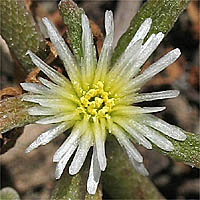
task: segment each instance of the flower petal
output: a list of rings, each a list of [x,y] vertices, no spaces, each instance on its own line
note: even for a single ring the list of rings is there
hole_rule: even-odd
[[[87,132],[84,133],[80,139],[78,148],[71,164],[69,168],[69,174],[73,175],[77,173],[78,173],[82,166],[86,158],[88,152],[93,141],[92,132],[89,128],[87,131]]]
[[[160,32],[161,33],[155,34],[157,35],[152,34],[146,42],[141,48],[136,61],[133,65],[134,66],[130,67],[128,75],[126,72],[126,78],[131,78],[135,76],[139,73],[140,69],[147,60],[149,57],[155,50],[163,39],[164,38],[164,34]]]
[[[155,131],[155,130],[148,127],[143,124],[139,123],[135,122],[137,121],[132,121],[132,127],[138,131],[147,138],[153,143],[159,147],[160,148],[167,151],[172,151],[174,150],[174,146],[173,145],[168,139],[163,136],[158,133],[160,132]]]
[[[60,178],[62,174],[67,163],[72,155],[76,149],[78,145],[78,141],[77,141],[73,143],[68,150],[64,155],[59,161],[56,166],[55,174],[55,178],[58,179]]]
[[[35,106],[28,109],[29,116],[30,115],[37,115],[35,116],[44,115],[55,115],[59,113],[59,111],[54,109],[41,106]]]
[[[142,94],[135,93],[116,98],[116,104],[125,104],[130,105],[134,103],[137,103],[147,101],[151,101],[163,99],[174,98],[178,96],[180,92],[177,90],[166,90],[168,91],[163,91],[147,93],[140,93]]]
[[[73,84],[74,81],[79,82],[80,80],[80,76],[79,78],[80,72],[75,59],[68,47],[63,38],[61,37],[56,28],[52,22],[47,19],[49,18],[44,17],[42,20],[45,25],[47,29],[48,34],[55,48],[57,53],[63,62],[66,70]]]
[[[145,168],[143,163],[140,163],[135,160],[132,156],[130,152],[127,152],[127,154],[131,163],[137,172],[144,176],[148,176],[149,174],[146,168]]]
[[[86,122],[80,122],[76,124],[73,128],[71,133],[67,139],[65,141],[58,149],[55,153],[53,158],[53,162],[58,162],[62,157],[68,150],[69,148],[70,150],[70,146],[77,142],[78,141],[79,141],[80,136],[84,133],[87,127],[85,123]]]
[[[48,88],[44,86],[37,83],[20,83],[20,84],[24,90],[30,92],[38,94],[45,94],[43,95],[48,94],[52,94],[51,90]]]
[[[97,67],[95,74],[94,84],[96,84],[99,80],[103,81],[106,74],[111,61],[111,58],[113,50],[114,29],[113,15],[112,11],[106,11],[105,16],[105,22],[106,36],[101,51],[98,62]]]
[[[55,96],[43,95],[23,95],[22,100],[25,101],[36,103],[40,104],[42,106],[51,108],[55,108],[55,104],[56,105],[56,109],[62,108],[64,111],[69,110],[75,110],[76,106],[70,100],[64,99],[59,98]]]
[[[128,51],[123,53],[121,56],[114,65],[109,72],[107,76],[106,83],[107,87],[106,89],[113,93],[125,83],[126,83],[126,80],[123,79],[124,74],[126,74],[128,70],[134,63],[136,61],[142,45],[143,40],[139,40],[131,47],[130,47]]]
[[[97,187],[99,183],[101,172],[100,167],[98,161],[97,154],[95,146],[93,148],[93,153],[91,161],[91,163],[89,172],[89,176],[87,182],[87,190],[89,194],[93,194],[94,195],[96,193]]]
[[[179,128],[175,126],[171,125],[164,121],[152,115],[145,115],[145,116],[141,118],[142,122],[147,125],[155,129],[172,138],[180,141],[184,141],[186,138],[186,136],[183,131]]]
[[[91,82],[93,79],[94,73],[96,66],[97,61],[96,58],[96,50],[94,45],[93,44],[93,38],[90,27],[88,18],[87,17],[85,14],[82,14],[82,44],[83,54],[83,58],[81,66],[83,80],[82,80],[84,85],[84,89],[88,89],[88,84],[91,84]]]
[[[98,119],[94,122],[93,131],[93,133],[95,137],[95,141],[97,153],[98,160],[101,171],[104,171],[106,167],[107,164],[105,150],[105,131],[104,133],[105,129],[104,131],[100,126]]]
[[[178,96],[181,93],[177,90],[166,90],[168,91],[163,91],[148,93],[143,93],[136,95],[132,98],[134,99],[133,102],[136,103],[147,101],[150,101],[162,99],[174,98]]]
[[[65,121],[70,121],[74,119],[75,115],[76,114],[57,114],[59,115],[50,116],[52,117],[47,117],[43,119],[41,119],[35,122],[38,124],[48,124],[59,123]]]
[[[130,123],[127,118],[126,121],[122,119],[118,118],[120,117],[115,117],[113,120],[128,132],[138,143],[142,145],[146,148],[148,149],[152,149],[152,145],[151,144],[145,137],[140,134],[138,134],[138,132],[129,125]],[[137,161],[139,162],[138,159]]]
[[[149,67],[140,75],[135,78],[131,83],[130,88],[133,88],[140,87],[144,84],[154,76],[163,70],[171,64],[176,61],[181,54],[180,50],[178,48],[171,51]]]
[[[28,147],[25,152],[28,153],[34,149],[41,145],[45,145],[62,133],[68,129],[72,126],[72,123],[68,123],[64,122],[54,127],[43,133]]]
[[[165,107],[140,107],[134,106],[122,105],[118,105],[120,106],[115,106],[112,110],[112,115],[132,115],[144,113],[150,113],[162,111],[167,108]]]
[[[112,131],[114,132],[112,132],[117,139],[121,146],[123,146],[126,150],[126,151],[130,153],[131,155],[137,162],[142,163],[143,161],[143,157],[141,155],[134,146],[129,140],[125,133],[122,131],[120,127],[114,124],[113,123]]]
[[[51,89],[52,93],[62,98],[63,97],[74,102],[74,103],[78,104],[80,103],[80,99],[77,96],[77,95],[74,90],[72,86],[70,87],[66,87],[64,88],[57,85],[41,77],[38,79],[40,80],[42,84]]]
[[[135,42],[142,39],[143,40],[145,38],[149,31],[152,23],[152,19],[151,18],[147,18],[141,25],[132,39],[129,44],[126,50],[127,51],[134,43],[135,45]]]
[[[59,85],[62,86],[70,85],[69,82],[66,77],[49,66],[37,56],[29,50],[28,50],[26,54],[27,55],[29,55],[33,63],[43,72],[54,82]]]

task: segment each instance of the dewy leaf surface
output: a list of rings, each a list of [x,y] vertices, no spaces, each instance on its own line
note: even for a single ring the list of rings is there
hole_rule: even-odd
[[[189,0],[148,0],[141,8],[136,15],[132,20],[129,27],[119,40],[114,52],[114,54],[112,58],[112,63],[114,63],[120,56],[124,51],[135,34],[139,27],[145,19],[149,17],[152,18],[152,25],[150,30],[146,38],[147,39],[151,34],[161,32],[165,34],[166,35],[171,29],[176,21],[178,17],[186,7],[189,2]]]
[[[200,168],[200,135],[194,133],[186,132],[184,133],[187,135],[187,139],[186,140],[182,142],[171,139],[168,136],[168,140],[170,140],[173,144],[175,149],[173,151],[169,152],[164,151],[154,146],[154,149],[163,153],[178,161],[184,161],[186,165],[187,164],[193,166],[191,167],[196,167]]]
[[[33,106],[34,105],[33,103],[23,102],[21,100],[21,96],[17,97],[13,97],[5,99],[0,101],[0,133],[4,133],[14,128],[21,127],[26,126],[24,125],[30,124],[41,118],[41,117],[32,116],[28,114],[27,109]]]
[[[1,35],[6,42],[11,52],[14,56],[20,63],[24,69],[26,73],[30,72],[35,66],[31,61],[29,57],[25,55],[28,49],[37,54],[41,56],[39,57],[44,57],[45,42],[42,36],[38,31],[35,23],[32,16],[28,12],[25,7],[24,1],[18,0],[1,0],[0,3],[1,12],[0,19],[1,25],[0,27],[1,31]]]
[[[81,20],[81,16],[84,12],[83,9],[79,8],[76,3],[75,3],[71,0],[61,0],[61,1],[59,5],[59,10],[64,22],[64,23],[67,27],[67,32],[70,42],[71,47],[72,45],[73,52],[79,62],[81,62],[80,61],[82,54],[82,42],[81,44],[82,38],[81,40],[82,36]]]

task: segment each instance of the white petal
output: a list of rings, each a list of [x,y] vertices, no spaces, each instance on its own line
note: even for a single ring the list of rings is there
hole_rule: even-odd
[[[154,76],[163,70],[168,66],[174,62],[176,61],[176,60],[181,54],[180,50],[178,48],[171,51],[161,58],[155,63],[153,64],[145,70],[142,74],[138,76],[134,79],[133,80],[131,84],[130,88],[133,88],[140,87]]]
[[[44,85],[49,88],[55,93],[60,93],[61,90],[69,95],[71,94],[75,94],[75,90],[74,92],[73,87],[70,83],[70,85],[67,85],[67,87],[61,87],[57,85],[52,82],[45,79],[41,77],[39,79],[43,85]]]
[[[56,167],[55,174],[55,178],[58,179],[60,178],[63,172],[66,165],[73,153],[76,149],[78,145],[78,142],[76,142],[72,144],[68,150],[60,160],[57,164]]]
[[[54,127],[43,133],[28,147],[25,152],[27,153],[31,151],[41,145],[44,145],[48,143],[56,137],[71,127],[71,125],[73,124],[69,123],[63,122],[65,123],[62,123]]]
[[[91,130],[87,130],[80,139],[78,148],[71,164],[69,168],[69,174],[73,175],[77,173],[78,173],[82,166],[86,158],[87,154],[89,150],[93,140],[92,136],[92,132]]]
[[[167,139],[163,136],[159,134],[160,133],[142,124],[138,123],[134,121],[133,120],[132,125],[132,126],[137,130],[143,135],[160,148],[167,151],[173,151],[174,149],[174,147],[172,143]]]
[[[88,18],[87,17],[85,14],[82,14],[82,43],[83,55],[82,66],[81,70],[82,70],[83,81],[85,85],[90,84],[93,78],[95,67],[96,69],[96,50],[94,45],[93,44],[93,38],[90,27]]]
[[[36,107],[32,107],[28,109],[29,116],[30,115],[54,115],[58,113],[59,112],[51,108],[48,108],[40,106],[34,106]]]
[[[112,11],[108,11],[108,9],[105,13],[105,26],[106,36],[111,35],[109,34],[113,35],[114,33],[114,24],[113,15]]]
[[[80,71],[79,70],[77,66],[77,64],[74,57],[66,44],[63,38],[61,37],[53,23],[50,21],[45,17],[42,20],[46,27],[48,32],[48,34],[55,48],[57,53],[63,62],[67,72],[72,82],[74,80],[79,81],[79,77],[78,76]]]
[[[112,68],[109,72],[107,76],[106,86],[107,85],[108,85],[106,89],[111,90],[109,91],[113,93],[116,91],[124,84],[124,78],[123,76],[128,73],[130,73],[130,69],[137,58],[140,51],[141,46],[143,41],[141,40],[140,40],[135,43],[134,44],[128,51],[123,53],[121,57],[120,57]]]
[[[26,54],[27,55],[29,55],[33,63],[43,72],[54,82],[59,85],[63,86],[67,86],[65,85],[69,84],[69,82],[66,78],[66,77],[49,66],[44,62],[37,56],[34,54],[29,50],[28,50]]]
[[[142,102],[147,101],[152,101],[162,99],[174,98],[178,96],[180,92],[177,90],[166,90],[168,91],[163,91],[147,93],[142,93],[140,94],[136,93],[132,93],[128,95],[126,95],[122,97],[116,98],[116,105],[119,104],[125,104],[130,105],[130,104]]]
[[[61,109],[64,111],[73,111],[75,110],[77,106],[71,101],[66,99],[61,99],[55,96],[51,95],[52,96],[46,95],[23,95],[22,100],[25,101],[36,103],[40,104],[41,106],[48,107],[54,109],[60,110]]]
[[[142,47],[140,50],[138,57],[136,61],[131,68],[129,73],[127,74],[127,78],[133,77],[138,74],[142,65],[146,62],[149,57],[154,51],[158,46],[164,37],[164,34],[160,32],[156,35],[152,34],[146,42]]]
[[[101,51],[98,62],[97,69],[95,73],[95,77],[94,84],[99,80],[103,80],[103,78],[107,72],[108,68],[110,64],[112,54],[113,50],[113,46],[114,30],[113,14],[112,11],[106,11],[105,16],[105,22],[106,36]]]
[[[166,90],[168,91],[163,91],[148,93],[143,93],[136,95],[132,98],[134,99],[133,102],[136,103],[147,101],[150,101],[162,99],[174,98],[178,96],[180,92],[177,90]]]
[[[122,105],[118,105],[120,106],[115,106],[112,110],[112,115],[132,115],[144,113],[150,113],[162,111],[167,108],[165,107],[142,107],[132,106]]]
[[[128,120],[124,122],[125,121],[118,119],[120,118],[114,117],[116,118],[112,117],[114,118],[113,120],[126,130],[138,143],[142,145],[146,148],[148,149],[152,149],[152,145],[151,144],[145,137],[140,134],[134,129],[128,124],[130,124]],[[137,161],[139,162],[138,159]]]
[[[36,103],[40,104],[41,106],[48,107],[55,107],[55,105],[58,106],[58,104],[63,104],[63,100],[57,98],[51,95],[52,96],[42,95],[23,95],[22,100],[25,101]]]
[[[148,125],[155,129],[172,138],[180,141],[184,141],[186,138],[186,136],[183,131],[179,128],[175,126],[171,125],[164,121],[152,115],[145,115],[143,118],[143,122],[147,125]]]
[[[59,86],[50,81],[41,77],[39,77],[40,82],[47,87],[51,89],[57,88]]]
[[[28,101],[36,103],[38,103],[38,101],[42,100],[46,100],[46,101],[54,99],[53,98],[53,96],[51,95],[46,95],[32,94],[25,94],[22,96],[22,100],[24,101]],[[55,99],[55,96],[54,97]]]
[[[59,148],[55,153],[53,158],[53,162],[59,162],[62,157],[63,157],[73,144],[76,144],[79,140],[80,134],[76,134],[72,133],[70,135],[65,141]]]
[[[67,87],[64,88],[54,84],[54,83],[51,82],[45,79],[40,77],[39,79],[42,83],[43,84],[51,89],[54,94],[59,96],[62,97],[63,97],[72,101],[78,104],[79,104],[80,101],[72,86],[71,85]]]
[[[99,123],[97,119],[94,123],[93,133],[95,137],[95,141],[97,152],[98,161],[100,166],[101,171],[104,171],[106,167],[107,164],[106,160],[105,149],[105,134],[101,128]]]
[[[126,137],[126,133],[121,130],[122,129],[117,126],[118,125],[113,125],[112,133],[113,133],[119,142],[121,146],[123,146],[126,150],[126,151],[130,153],[131,155],[137,162],[142,163],[143,161],[143,157],[141,155],[134,146],[129,140],[127,136]]]
[[[45,119],[41,119],[35,122],[38,124],[50,124],[57,123],[65,121],[74,120],[72,119],[76,116],[73,114],[59,114],[54,116],[43,118]]]
[[[127,152],[127,154],[131,163],[137,172],[144,176],[148,176],[149,174],[146,168],[145,168],[143,163],[139,163],[136,161],[135,160],[129,152]]]
[[[25,91],[32,92],[38,94],[52,94],[52,92],[46,87],[40,84],[36,83],[20,83],[20,84]]]
[[[152,23],[152,19],[151,18],[147,18],[141,25],[132,39],[128,46],[126,50],[128,49],[137,41],[145,38],[149,31]]]
[[[164,36],[165,35],[161,32],[160,32],[156,34],[152,34],[144,44],[141,51],[140,58],[142,61],[143,59],[143,63],[147,60],[150,55],[151,55],[161,42],[163,40]]]
[[[65,141],[59,148],[55,153],[53,158],[53,162],[58,162],[66,152],[67,152],[71,145],[72,145],[78,141],[79,141],[80,136],[85,132],[86,128],[85,124],[80,122],[81,123],[76,124],[73,128],[71,133],[67,139]]]
[[[94,195],[96,193],[97,187],[98,186],[101,174],[101,172],[100,167],[98,162],[97,153],[95,147],[93,149],[93,154],[92,156],[90,168],[89,175],[87,182],[87,190],[89,194],[93,194]]]

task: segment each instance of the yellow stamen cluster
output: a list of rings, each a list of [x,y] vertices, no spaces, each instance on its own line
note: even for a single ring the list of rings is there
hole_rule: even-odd
[[[81,104],[77,109],[79,112],[80,113],[88,114],[88,117],[104,117],[108,118],[109,116],[109,112],[111,112],[112,107],[115,105],[114,100],[113,98],[109,98],[109,93],[104,91],[104,84],[100,81],[98,81],[94,88],[89,90],[88,92],[84,91],[82,92],[83,96],[80,99]]]

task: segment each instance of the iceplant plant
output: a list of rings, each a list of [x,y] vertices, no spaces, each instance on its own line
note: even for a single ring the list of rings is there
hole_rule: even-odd
[[[156,62],[148,67],[143,73],[139,73],[141,68],[148,58],[161,42],[164,36],[160,31],[158,34],[152,34],[144,44],[144,39],[148,33],[151,26],[152,21],[149,17],[144,21],[129,44],[125,51],[111,68],[111,61],[113,49],[114,26],[113,19],[113,15],[111,11],[106,11],[105,16],[105,25],[106,35],[98,61],[88,18],[85,14],[82,14],[82,46],[83,56],[80,64],[79,64],[67,45],[54,26],[47,18],[43,18],[43,22],[46,27],[49,37],[65,67],[69,79],[49,66],[33,53],[29,51],[26,53],[31,57],[32,61],[50,80],[42,78],[39,79],[42,84],[34,83],[21,83],[22,88],[30,93],[23,95],[23,101],[27,101],[37,103],[38,105],[30,108],[27,112],[31,115],[47,116],[35,123],[42,124],[52,124],[52,128],[41,134],[26,150],[26,154],[41,145],[45,145],[56,137],[70,128],[72,128],[71,133],[55,153],[52,161],[57,163],[55,174],[56,179],[60,178],[67,163],[74,152],[76,153],[69,167],[69,174],[73,175],[78,173],[84,162],[90,147],[93,147],[93,151],[87,184],[87,191],[91,194],[95,194],[99,181],[101,173],[106,167],[105,141],[108,134],[113,134],[124,149],[128,156],[130,161],[135,169],[142,175],[149,175],[143,164],[143,158],[133,144],[132,141],[144,146],[148,149],[152,149],[152,143],[166,151],[173,151],[173,144],[164,136],[166,135],[176,140],[184,141],[187,137],[179,128],[169,124],[162,120],[150,114],[156,112],[164,110],[166,107],[144,107],[134,106],[135,103],[160,99],[174,98],[180,93],[176,90],[171,90],[148,93],[139,93],[140,88],[155,75],[171,64],[179,57],[181,53],[179,49],[174,49],[161,58]]]

